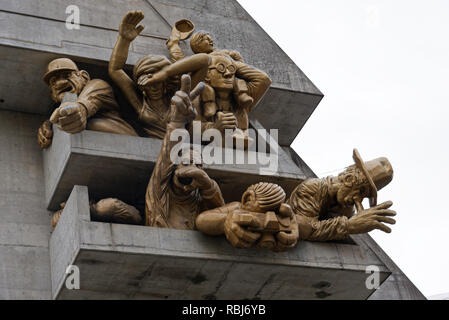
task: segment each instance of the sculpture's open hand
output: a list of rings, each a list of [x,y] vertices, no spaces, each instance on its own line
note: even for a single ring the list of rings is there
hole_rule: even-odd
[[[133,41],[142,31],[145,27],[142,25],[137,26],[138,23],[143,20],[144,16],[143,11],[129,11],[124,17],[121,22],[119,29],[119,35],[123,38],[129,41]]]
[[[57,124],[60,129],[67,132],[72,133],[78,133],[85,130],[87,122],[87,111],[85,107],[77,103],[73,102],[66,102],[61,104],[61,106],[54,110],[50,118],[50,122]]]
[[[234,130],[237,126],[237,120],[235,116],[232,112],[217,112],[217,119],[215,123],[215,127],[222,132],[226,129],[230,129]]]
[[[193,107],[192,102],[204,89],[205,86],[203,82],[198,83],[198,84],[191,92],[191,80],[190,75],[184,74],[181,79],[181,89],[175,93],[171,100],[171,104],[170,119],[171,122],[176,122],[185,124],[191,122],[197,115],[197,110]]]
[[[387,233],[391,233],[391,229],[383,223],[394,224],[397,222],[393,219],[388,216],[396,216],[396,211],[387,209],[394,204],[390,201],[385,202],[371,208],[360,211],[348,220],[348,232],[351,234],[367,233],[375,229],[381,230]]]
[[[53,135],[52,124],[49,120],[46,120],[41,126],[38,130],[38,143],[41,148],[44,149],[48,148],[51,144]]]
[[[249,248],[261,237],[261,233],[250,231],[246,228],[251,227],[259,229],[264,227],[260,225],[258,220],[250,213],[234,212],[230,212],[227,216],[225,221],[224,228],[224,232],[227,239],[231,244],[233,246],[239,248]]]

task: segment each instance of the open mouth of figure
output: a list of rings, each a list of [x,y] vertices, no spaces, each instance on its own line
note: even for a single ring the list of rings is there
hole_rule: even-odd
[[[193,179],[189,177],[179,177],[178,179],[181,184],[186,185],[190,185],[192,183]]]
[[[70,83],[68,81],[63,87],[58,89],[58,96],[60,96],[67,92],[72,92],[73,90],[73,89]]]

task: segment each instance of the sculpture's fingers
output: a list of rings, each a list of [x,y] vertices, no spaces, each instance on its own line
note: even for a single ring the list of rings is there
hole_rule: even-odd
[[[189,96],[186,92],[182,91],[178,91],[174,94],[177,96],[182,99],[182,100],[184,103],[186,107],[188,107],[192,104],[191,103]]]
[[[191,86],[191,79],[189,75],[187,74],[183,74],[181,78],[181,86],[180,90],[186,93],[186,94],[190,94]]]
[[[69,116],[70,115],[79,112],[79,108],[75,105],[68,105],[61,108],[59,113],[61,117]]]
[[[253,242],[259,239],[261,235],[260,233],[257,233],[246,230],[237,224],[233,224],[231,227],[231,231],[236,234],[239,238],[247,242]]]
[[[51,116],[50,117],[50,122],[53,123],[57,123],[60,115],[59,114],[60,109],[58,108],[56,108],[53,112]]]
[[[231,244],[233,246],[239,248],[249,248],[251,245],[251,243],[246,242],[242,240],[229,229],[227,229],[225,235],[227,239]]]
[[[376,228],[383,231],[387,233],[391,233],[392,229],[380,222],[379,221],[376,225]]]
[[[75,114],[71,114],[68,116],[60,117],[59,120],[59,125],[65,127],[63,126],[69,125],[74,122],[76,121],[80,121],[81,117],[80,113],[73,113]]]
[[[277,235],[277,239],[283,244],[287,246],[289,246],[296,243],[297,241],[298,236],[293,233],[281,232],[280,231]]]
[[[129,11],[129,13],[128,11],[122,21],[122,23],[130,24],[131,20],[132,21],[134,14],[135,11]]]
[[[374,208],[379,209],[387,209],[392,206],[393,202],[391,201],[387,201],[385,202],[384,202],[374,207]]]
[[[396,220],[392,218],[381,216],[377,216],[375,217],[377,221],[386,223],[391,224],[395,224],[396,222]]]
[[[139,35],[144,29],[145,28],[144,25],[140,25],[136,27],[136,30]]]
[[[387,209],[383,209],[379,210],[376,210],[375,213],[376,215],[389,216],[396,216],[396,211]]]
[[[178,96],[176,95],[172,97],[172,104],[175,105],[175,106],[177,110],[182,112],[184,104],[182,99]]]
[[[205,88],[205,84],[202,82],[201,82],[196,85],[196,86],[190,93],[190,100],[192,101],[198,96],[202,93]]]

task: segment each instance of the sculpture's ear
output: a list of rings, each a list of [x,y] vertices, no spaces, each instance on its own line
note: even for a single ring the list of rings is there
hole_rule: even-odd
[[[82,79],[84,84],[86,84],[89,80],[90,82],[90,76],[88,72],[84,70],[82,70],[78,72],[78,76]]]
[[[256,199],[254,190],[250,189],[251,190],[246,190],[244,194],[243,193],[241,202],[242,204],[246,204],[250,202],[255,202]]]

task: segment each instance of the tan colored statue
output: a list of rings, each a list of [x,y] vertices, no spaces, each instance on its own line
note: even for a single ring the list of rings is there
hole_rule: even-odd
[[[269,88],[271,81],[267,74],[244,63],[239,53],[235,51],[223,50],[214,50],[213,42],[207,33],[200,32],[193,35],[191,41],[192,48],[196,54],[185,58],[179,46],[179,36],[175,28],[167,43],[172,59],[175,63],[165,66],[146,80],[143,84],[147,85],[166,82],[169,78],[190,72],[192,79],[192,86],[203,80],[207,85],[202,95],[193,102],[198,113],[196,120],[202,121],[202,132],[208,129],[217,129],[224,133],[225,129],[235,130],[234,138],[243,139],[247,143],[250,139],[247,132],[249,125],[248,115]]]
[[[248,248],[254,245],[263,248],[268,248],[277,251],[281,251],[295,246],[299,237],[298,232],[298,225],[294,215],[289,205],[284,203],[286,196],[284,190],[276,184],[262,182],[251,186],[243,194],[241,202],[232,202],[220,207],[215,208],[201,213],[196,220],[197,229],[206,234],[211,235],[220,235],[225,234],[226,238],[233,246],[241,248]]]
[[[170,140],[170,134],[177,129],[184,129],[196,117],[196,111],[193,107],[191,101],[200,94],[204,87],[203,83],[198,84],[194,90],[190,93],[191,83],[190,75],[183,75],[181,82],[181,90],[177,91],[171,102],[171,108],[170,117],[160,153],[147,188],[146,197],[146,225],[158,227],[181,229],[195,229],[195,219],[201,211],[222,206],[224,202],[221,192],[216,182],[208,176],[201,166],[201,155],[192,151],[183,156],[183,161],[178,164],[173,163],[170,157],[171,150],[178,142]]]
[[[90,130],[129,135],[137,135],[133,128],[120,116],[119,110],[119,106],[116,101],[111,86],[105,81],[98,79],[91,79],[88,73],[83,70],[79,70],[76,64],[71,60],[67,58],[60,58],[52,61],[48,64],[47,69],[43,79],[48,85],[50,89],[52,98],[55,102],[60,103],[60,106],[54,110],[49,120],[44,122],[38,131],[38,142],[41,148],[47,148],[51,145],[53,134],[52,127],[52,123],[57,124],[61,130],[71,133],[77,133],[86,129]]]
[[[210,34],[210,33],[203,31],[198,32],[194,33],[190,40],[190,44],[192,51],[196,54],[202,53],[209,54],[221,54],[227,56],[235,61],[245,63],[239,52],[232,50],[218,50],[214,48],[214,43]],[[200,97],[203,104],[203,116],[208,119],[215,116],[215,115],[220,109],[217,105],[216,97],[214,88],[210,85],[210,81],[206,77],[206,85]],[[248,95],[248,88],[245,81],[240,79],[235,78],[233,85],[233,92],[238,104],[241,109],[249,108],[254,101],[252,97]],[[167,47],[170,53],[171,59],[175,62],[184,58],[185,56],[179,45],[179,41],[181,40],[181,33],[177,30],[176,24],[172,31],[172,33],[167,43]],[[236,72],[234,66],[232,66],[230,72]],[[189,20],[181,20],[185,22]]]
[[[92,221],[93,221],[124,224],[141,225],[143,224],[143,219],[141,215],[137,209],[133,206],[129,205],[122,201],[118,199],[114,198],[107,198],[99,201],[97,203],[90,201],[90,212]],[[61,209],[53,213],[51,220],[51,225],[53,230],[55,228],[60,218],[64,208],[65,208],[66,202],[60,204]]]
[[[337,177],[332,176],[321,179],[308,179],[298,185],[291,195],[288,202],[296,216],[298,222],[300,239],[316,241],[339,240],[345,239],[347,235],[365,233],[378,229],[390,234],[391,230],[385,223],[394,225],[395,221],[391,216],[397,215],[395,211],[388,209],[392,204],[391,200],[377,205],[377,192],[391,181],[393,176],[393,169],[387,158],[378,158],[364,163],[357,150],[354,149],[353,157],[356,164],[349,167]],[[361,202],[365,197],[370,199],[370,209],[364,209]],[[354,205],[357,211],[354,215]]]
[[[166,57],[157,55],[148,55],[138,60],[133,69],[133,79],[131,79],[123,69],[125,65],[128,55],[129,47],[131,43],[140,33],[144,29],[144,25],[137,26],[144,17],[143,12],[139,11],[131,11],[126,14],[121,23],[119,29],[119,35],[115,46],[113,50],[109,64],[109,74],[112,79],[122,91],[130,104],[138,115],[138,119],[142,125],[144,130],[149,137],[164,138],[170,109],[169,104],[171,98],[179,85],[179,77],[171,77],[157,83],[150,84],[146,84],[146,80],[165,66],[170,65],[170,61]]]

